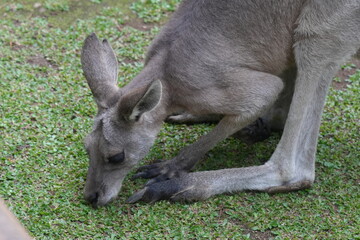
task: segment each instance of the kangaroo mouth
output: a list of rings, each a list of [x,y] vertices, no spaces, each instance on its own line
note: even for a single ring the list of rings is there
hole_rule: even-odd
[[[101,189],[91,192],[89,192],[85,190],[84,197],[87,202],[95,209],[99,207],[104,206],[115,200],[122,187],[122,180],[115,184],[117,185],[110,187],[112,188],[106,187],[102,187]]]

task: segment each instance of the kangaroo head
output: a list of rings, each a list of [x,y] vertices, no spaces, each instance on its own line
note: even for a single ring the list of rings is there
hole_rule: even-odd
[[[147,86],[142,86],[126,92],[117,87],[117,72],[118,67],[115,55],[110,45],[106,40],[100,41],[95,34],[91,34],[85,41],[82,51],[81,57],[82,67],[89,86],[92,92],[98,107],[98,113],[95,118],[92,132],[85,138],[85,147],[89,157],[89,166],[84,194],[86,200],[95,207],[104,205],[114,199],[118,194],[121,188],[123,180],[129,171],[147,154],[155,139],[159,128],[159,124],[149,113],[159,103],[161,96],[162,86],[159,80],[153,82]]]

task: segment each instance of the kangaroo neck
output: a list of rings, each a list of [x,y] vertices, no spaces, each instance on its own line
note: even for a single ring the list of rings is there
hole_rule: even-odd
[[[123,88],[125,92],[130,91],[137,88],[145,86],[147,86],[156,80],[162,80],[163,76],[163,71],[162,73],[163,65],[163,59],[162,54],[159,53],[158,55],[151,58],[151,60],[146,62],[144,67],[138,75],[134,78]]]
[[[158,52],[157,54],[146,61],[145,66],[137,76],[123,88],[122,87],[122,92],[130,92],[134,90],[145,86],[149,86],[152,82],[156,80],[160,80],[162,84],[162,94],[161,99],[158,105],[152,111],[148,113],[154,121],[161,122],[173,111],[170,110],[171,104],[169,100],[169,88],[167,82],[164,78],[163,70],[164,56],[165,56],[164,52]]]

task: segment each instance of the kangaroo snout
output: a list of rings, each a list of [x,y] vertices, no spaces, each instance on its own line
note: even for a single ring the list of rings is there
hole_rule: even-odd
[[[122,184],[122,180],[119,180],[116,182],[111,181],[105,184],[96,185],[92,185],[87,182],[87,185],[85,186],[84,197],[87,202],[94,208],[100,207],[105,205],[114,200],[120,191],[121,189]]]
[[[98,192],[95,192],[91,193],[84,193],[85,200],[89,203],[95,208],[97,208],[98,198],[99,198],[99,194]]]

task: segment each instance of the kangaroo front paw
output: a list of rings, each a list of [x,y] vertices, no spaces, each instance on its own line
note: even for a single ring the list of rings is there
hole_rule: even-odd
[[[270,128],[266,122],[265,123],[261,117],[254,122],[241,130],[234,134],[233,137],[241,139],[250,144],[265,140],[271,136],[271,132]]]
[[[206,188],[201,188],[197,187],[195,183],[191,183],[185,176],[181,178],[176,178],[168,180],[147,185],[142,189],[131,196],[126,202],[129,203],[133,203],[141,201],[149,203],[153,203],[160,200],[180,201],[187,202],[195,201],[205,199],[208,197],[206,193]]]
[[[146,185],[150,185],[154,183],[159,182],[165,181],[174,178],[178,178],[184,174],[186,173],[186,171],[179,169],[172,164],[171,164],[167,162],[160,162],[153,164],[144,166],[139,168],[138,171],[132,178],[133,179],[141,178],[150,179],[147,183]]]

